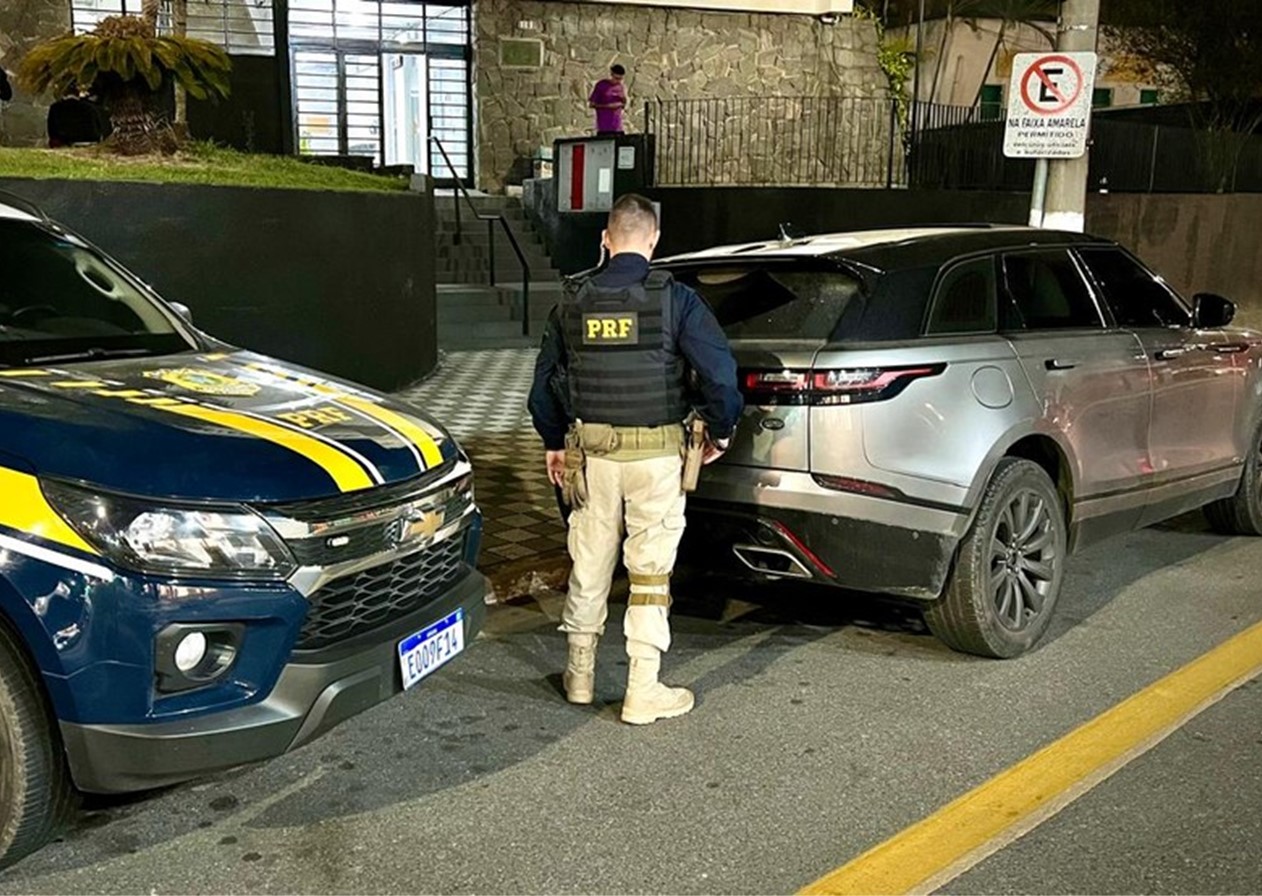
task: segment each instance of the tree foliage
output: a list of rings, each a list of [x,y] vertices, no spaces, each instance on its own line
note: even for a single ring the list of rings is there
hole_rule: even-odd
[[[1250,134],[1262,124],[1262,4],[1254,0],[1105,0],[1102,10],[1109,45],[1126,54],[1144,61],[1173,92],[1192,102],[1192,122],[1201,132],[1202,163],[1221,191],[1229,189],[1238,158]]]
[[[22,59],[18,74],[25,87],[35,93],[50,93],[57,97],[80,92],[99,94],[109,115],[113,129],[110,141],[118,151],[130,153],[174,150],[182,139],[156,118],[155,103],[158,94],[169,87],[185,90],[188,95],[201,100],[226,97],[230,91],[231,59],[222,49],[208,42],[183,36],[157,35],[152,23],[143,17],[115,16],[104,19],[90,34],[68,34],[37,45]]]
[[[1109,44],[1148,62],[1156,72],[1173,79],[1188,99],[1205,103],[1203,123],[1209,127],[1252,130],[1258,123],[1255,101],[1262,97],[1262,3],[1232,0],[1105,0],[1102,12]]]
[[[230,90],[231,61],[223,50],[205,41],[184,37],[154,35],[147,30],[124,23],[111,33],[108,18],[95,33],[58,37],[34,47],[22,61],[18,75],[30,91],[61,96],[73,90],[95,91],[100,88],[100,79],[113,75],[123,82],[143,81],[150,91],[156,93],[167,83],[180,84],[194,99],[225,98]]]

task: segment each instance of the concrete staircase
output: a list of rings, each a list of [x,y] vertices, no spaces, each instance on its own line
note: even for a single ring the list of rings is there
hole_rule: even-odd
[[[461,198],[459,230],[456,222],[455,195],[441,191],[436,197],[436,232],[439,347],[446,350],[522,347],[537,346],[544,322],[561,295],[560,278],[541,240],[527,220],[520,200],[512,197],[473,195],[473,202],[478,214],[502,214],[522,249],[530,269],[529,326],[523,333],[522,267],[500,223],[477,220]],[[492,245],[491,225],[494,229],[494,287],[491,283]]]

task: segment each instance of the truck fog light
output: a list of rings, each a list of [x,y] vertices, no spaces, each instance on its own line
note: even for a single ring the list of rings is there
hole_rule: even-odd
[[[174,663],[177,669],[184,673],[189,673],[198,667],[205,658],[208,644],[206,636],[202,632],[194,631],[183,637],[179,642],[174,653]]]
[[[155,683],[158,694],[170,694],[208,685],[222,677],[234,665],[244,634],[244,625],[237,623],[172,623],[158,633],[155,644]]]

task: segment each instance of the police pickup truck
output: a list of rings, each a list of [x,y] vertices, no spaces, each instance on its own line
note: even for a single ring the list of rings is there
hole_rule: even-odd
[[[465,648],[483,622],[486,581],[474,568],[481,532],[469,461],[449,435],[421,414],[381,395],[218,342],[192,327],[183,308],[166,303],[122,267],[75,234],[0,195],[0,869],[45,843],[78,792],[125,792],[157,787],[276,755],[307,742],[346,718],[417,683]]]

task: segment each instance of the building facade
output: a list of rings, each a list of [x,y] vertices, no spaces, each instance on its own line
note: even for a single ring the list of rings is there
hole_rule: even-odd
[[[529,173],[530,161],[558,137],[590,134],[595,124],[586,97],[614,62],[628,68],[628,131],[642,131],[649,102],[754,97],[885,97],[889,86],[878,62],[876,27],[849,14],[853,0],[697,0],[691,4],[658,0],[444,0],[187,0],[187,33],[223,45],[234,58],[233,97],[219,104],[190,102],[190,124],[193,134],[264,152],[368,156],[378,164],[410,164],[442,181],[457,179],[493,192]],[[0,63],[12,71],[30,45],[69,30],[88,31],[106,15],[140,12],[142,0],[6,0],[0,7]],[[44,139],[45,98],[19,97],[0,114],[0,141],[13,145],[39,145]],[[173,11],[168,0],[159,25],[169,30]],[[710,132],[717,123],[699,120],[698,133]]]

